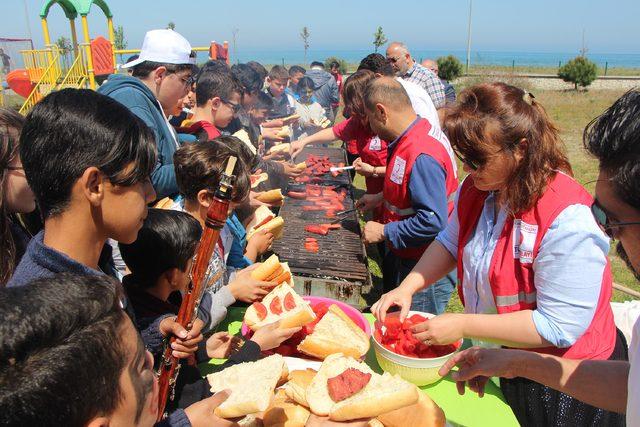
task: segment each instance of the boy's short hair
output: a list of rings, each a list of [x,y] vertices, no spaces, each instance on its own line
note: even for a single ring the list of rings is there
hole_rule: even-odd
[[[304,74],[306,73],[306,69],[298,65],[294,65],[289,68],[289,75],[290,77],[295,75],[296,74],[300,73]]]
[[[263,83],[268,74],[268,72],[264,66],[258,62],[256,61],[250,61],[246,64],[258,73]]]
[[[20,155],[28,182],[33,191],[44,218],[57,215],[67,210],[73,186],[88,167],[97,167],[115,185],[130,186],[149,178],[156,161],[156,147],[153,134],[146,124],[122,104],[109,97],[87,89],[64,89],[50,94],[37,104],[27,117],[20,139]]]
[[[236,64],[231,67],[231,71],[234,76],[240,83],[243,87],[244,93],[255,93],[261,90],[263,86],[264,80],[260,76],[257,71],[252,68],[246,64]]]
[[[270,80],[276,80],[287,81],[289,78],[289,74],[286,68],[282,66],[278,65],[274,65],[269,72],[268,76]]]
[[[269,111],[273,109],[273,98],[264,92],[259,92],[257,96],[256,100],[251,109],[258,110],[265,110]]]
[[[317,61],[313,61],[310,65],[310,67],[321,67],[323,69],[325,68],[324,64],[321,62]]]
[[[240,157],[226,145],[217,143],[217,138],[211,141],[188,144],[178,149],[174,155],[174,163],[177,185],[181,194],[188,200],[197,200],[198,193],[204,189],[214,193],[218,187],[224,170],[230,156],[238,157],[234,173],[236,177],[234,184],[233,202],[241,202],[248,196],[250,188],[250,175],[247,167]]]
[[[364,57],[361,61],[358,68],[358,71],[363,70],[368,70],[383,76],[394,76],[394,72],[392,67],[390,63],[386,60],[386,57],[378,53],[368,54],[365,58]]]
[[[230,148],[230,150],[236,153],[248,168],[250,173],[258,164],[259,160],[257,156],[251,151],[247,145],[238,138],[233,136],[227,136],[223,135],[218,137],[215,139],[216,143],[223,144]]]
[[[119,248],[125,263],[130,270],[133,278],[132,283],[143,289],[154,287],[162,274],[171,269],[176,268],[184,272],[189,260],[194,256],[202,233],[202,229],[198,221],[192,216],[184,212],[160,209],[150,209],[136,240],[130,244],[119,243]]]
[[[198,77],[195,93],[197,106],[202,107],[210,100],[217,97],[224,101],[228,101],[231,97],[233,93],[237,93],[242,96],[243,91],[241,86],[237,79],[229,72],[223,72],[210,68],[203,68]]]
[[[86,425],[93,417],[111,414],[122,399],[120,377],[126,366],[127,356],[122,337],[122,329],[127,319],[121,305],[120,285],[105,275],[80,276],[64,273],[48,278],[38,279],[25,286],[2,289],[0,293],[0,317],[4,320],[0,325],[0,408],[3,425],[74,426]],[[137,402],[140,414],[147,396],[138,396],[143,400]]]
[[[169,73],[177,73],[182,71],[189,70],[194,71],[195,69],[194,64],[175,64],[163,63],[151,61],[143,61],[142,63],[135,65],[132,69],[132,76],[142,79],[146,78],[155,70],[160,67],[165,67]]]

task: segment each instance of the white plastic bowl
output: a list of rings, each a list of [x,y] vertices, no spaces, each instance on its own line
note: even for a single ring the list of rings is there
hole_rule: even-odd
[[[419,386],[424,386],[432,384],[438,381],[442,378],[438,373],[438,371],[448,359],[452,357],[458,350],[446,355],[435,358],[416,358],[397,354],[387,349],[375,339],[375,334],[371,334],[376,358],[380,366],[383,370],[392,374],[397,374],[404,379]],[[408,315],[418,314],[430,318],[435,317],[434,314],[415,311],[410,311]],[[458,349],[461,347],[463,339],[458,342]],[[387,315],[399,315],[394,312]]]

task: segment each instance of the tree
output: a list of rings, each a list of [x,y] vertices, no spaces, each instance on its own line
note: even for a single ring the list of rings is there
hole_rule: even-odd
[[[70,39],[67,38],[63,36],[62,36],[57,39],[56,44],[59,49],[60,49],[62,57],[63,57],[67,68],[69,67],[69,54],[73,51],[73,47],[71,43]]]
[[[564,81],[573,83],[576,90],[578,90],[578,86],[581,86],[585,88],[591,84],[596,79],[597,73],[597,68],[596,64],[585,57],[579,56],[564,64],[558,71],[558,76]]]
[[[115,49],[118,50],[123,50],[127,48],[128,44],[128,43],[125,38],[123,27],[121,25],[117,26],[114,32],[114,41]]]
[[[309,47],[309,43],[310,33],[308,27],[305,26],[301,31],[300,36],[303,42],[304,46],[304,62],[306,65],[307,61],[307,52]]]
[[[373,43],[376,54],[377,53],[379,48],[388,42],[388,40],[385,35],[381,26],[379,26],[374,34],[374,39]]]
[[[451,81],[454,80],[462,74],[463,67],[460,61],[453,55],[450,55],[445,57],[441,57],[437,59],[438,69],[438,77],[447,81]]]
[[[329,72],[331,63],[336,62],[339,64],[339,70],[341,74],[346,74],[348,69],[348,65],[346,61],[343,59],[333,56],[326,58],[325,63],[324,61],[325,69]]]
[[[170,21],[167,25],[167,27],[166,28],[171,30],[175,30],[175,23],[172,21]]]

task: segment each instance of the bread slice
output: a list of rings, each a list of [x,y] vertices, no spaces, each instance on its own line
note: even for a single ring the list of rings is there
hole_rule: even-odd
[[[397,375],[392,375],[386,372],[382,375],[374,374],[369,382],[363,389],[352,396],[342,401],[335,403],[332,407],[329,415],[331,420],[338,421],[345,421],[363,418],[375,417],[381,414],[411,405],[417,402],[420,394],[417,388]],[[402,425],[413,425],[402,422]]]
[[[349,368],[354,368],[365,373],[375,374],[366,364],[362,363],[351,357],[346,357],[340,353],[336,353],[327,357],[322,364],[318,372],[314,377],[308,387],[305,396],[311,410],[315,414],[321,416],[329,416],[335,403],[329,395],[327,384],[328,379],[339,375]]]
[[[316,375],[318,371],[311,369],[307,369],[305,370],[301,370],[291,371],[289,375],[289,380],[285,385],[284,390],[287,396],[299,404],[309,408],[309,404],[306,399],[306,391],[313,379]]]
[[[306,398],[313,413],[320,416],[329,416],[332,421],[346,421],[363,418],[370,418],[408,406],[418,402],[419,392],[416,386],[397,376],[386,373],[382,375],[375,373],[364,363],[340,354],[333,354],[326,358],[306,391]],[[371,376],[368,383],[360,390],[343,400],[336,402],[330,397],[328,383],[329,379],[336,377],[344,373],[347,369],[354,369]]]
[[[274,235],[274,239],[279,239],[283,236],[284,220],[282,217],[278,216],[273,218],[268,222],[256,228],[255,227],[250,231],[248,232],[247,236],[247,240],[251,239],[255,233],[261,230],[266,229]]]
[[[281,129],[276,135],[281,138],[286,138],[291,136],[292,132],[291,128],[287,125],[286,125],[281,128]],[[282,145],[284,144],[279,144]]]
[[[268,218],[272,218],[276,216],[274,212],[266,205],[261,205],[254,211],[250,221],[247,223],[246,228],[247,234],[258,225]]]
[[[419,392],[419,400],[415,404],[398,409],[380,415],[376,418],[386,427],[402,427],[407,426],[416,427],[444,427],[446,423],[445,415],[442,409],[424,392]]]
[[[260,173],[262,174],[251,175],[250,179],[251,181],[251,189],[253,189],[257,187],[260,183],[267,181],[269,177],[267,173]]]
[[[254,156],[256,153],[256,149],[254,145],[251,142],[248,132],[244,129],[241,129],[232,135],[233,136],[241,140],[250,150]]]
[[[284,153],[288,153],[290,150],[290,143],[280,143],[282,144],[275,145],[270,148],[267,153],[269,154]],[[283,138],[290,136],[288,132],[281,134],[280,136],[280,133],[277,135]]]
[[[273,274],[280,266],[279,258],[274,254],[273,254],[259,266],[252,271],[251,277],[256,280],[265,280]]]
[[[281,355],[275,354],[257,361],[238,364],[206,376],[213,393],[227,389],[232,391],[228,399],[215,409],[215,414],[223,418],[232,418],[266,410],[269,406],[276,385],[286,371],[286,365],[284,359]]]
[[[284,198],[282,194],[281,189],[277,188],[279,189],[275,189],[261,193],[256,196],[256,199],[265,203],[275,203],[283,200]]]
[[[309,410],[298,404],[287,396],[283,389],[278,389],[270,406],[263,415],[263,423],[265,427],[304,427],[310,415]]]
[[[247,326],[254,331],[258,330],[264,326],[280,320],[280,328],[289,328],[302,326],[315,320],[316,316],[308,302],[304,300],[285,282],[276,287],[264,297],[261,303],[254,303],[245,311],[244,321]],[[293,298],[295,305],[294,309],[287,310],[284,303],[285,299],[290,294]],[[279,303],[282,308],[282,313],[277,314],[272,311],[272,304],[275,298],[279,298]],[[265,317],[261,319],[257,308],[258,304],[262,304],[267,313]]]
[[[323,359],[334,353],[340,353],[357,359],[362,357],[368,352],[370,344],[369,338],[366,333],[347,316],[337,305],[333,304],[321,320],[316,325],[312,334],[308,335],[297,347],[299,351],[311,356]]]

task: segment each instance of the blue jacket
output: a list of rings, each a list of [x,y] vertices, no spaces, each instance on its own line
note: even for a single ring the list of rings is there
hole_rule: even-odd
[[[314,95],[317,100],[325,110],[331,110],[331,105],[340,102],[339,90],[335,79],[328,71],[317,69],[311,69],[305,73],[305,77],[308,77],[312,79],[314,83]]]
[[[151,176],[152,183],[159,199],[177,194],[178,190],[173,163],[173,156],[177,148],[176,140],[163,114],[159,103],[152,92],[137,78],[126,75],[116,75],[111,76],[98,90],[99,93],[109,96],[124,105],[145,122],[153,131],[155,136],[157,149],[157,162]]]
[[[247,267],[254,263],[244,255],[244,253],[247,243],[247,232],[235,213],[232,213],[230,217],[225,221],[233,235],[233,242],[231,247],[228,252],[226,265],[239,269]]]

